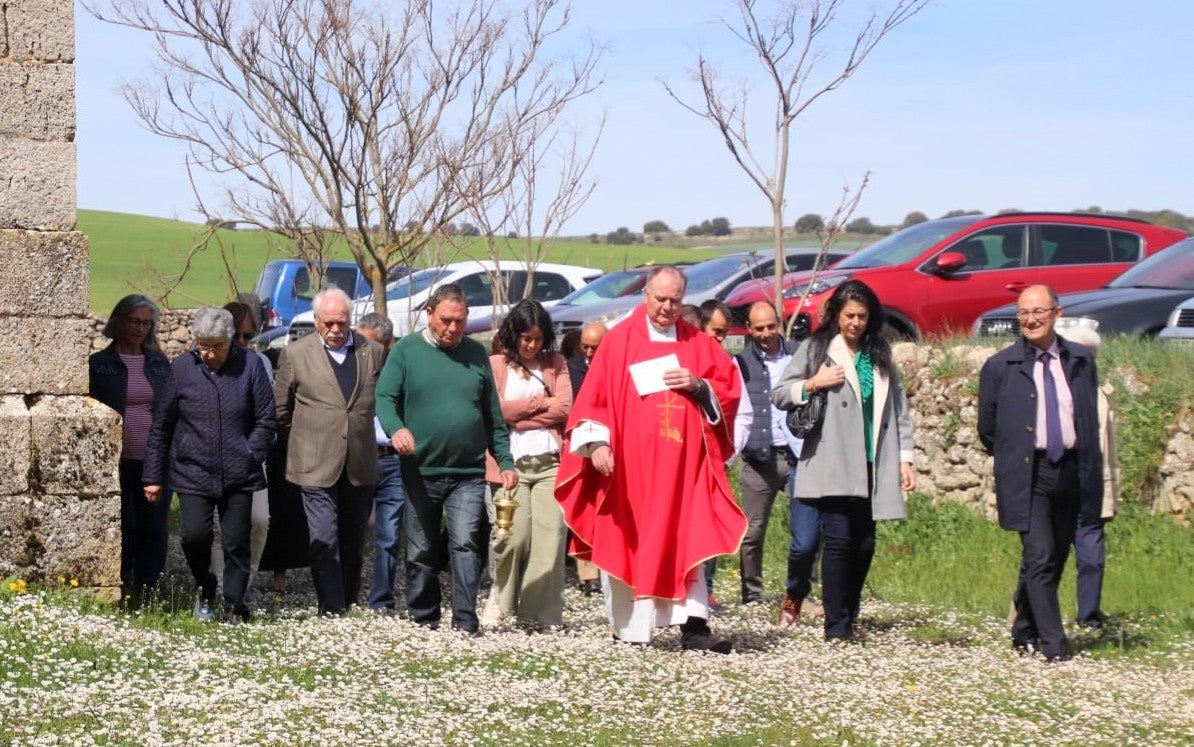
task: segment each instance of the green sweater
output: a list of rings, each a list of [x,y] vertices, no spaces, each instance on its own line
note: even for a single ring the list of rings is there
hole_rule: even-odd
[[[416,446],[413,456],[401,458],[411,460],[422,476],[483,475],[485,471],[485,454],[487,449],[493,454],[502,470],[514,470],[507,431],[485,347],[467,336],[454,348],[442,349],[427,342],[421,331],[402,338],[390,351],[377,384],[375,411],[388,436],[405,427],[412,432]]]

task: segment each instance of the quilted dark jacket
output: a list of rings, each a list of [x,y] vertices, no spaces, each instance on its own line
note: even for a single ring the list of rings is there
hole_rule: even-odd
[[[143,484],[169,484],[175,492],[215,497],[239,490],[255,491],[266,487],[262,465],[274,438],[276,422],[272,388],[266,371],[259,358],[233,346],[225,365],[212,372],[193,349],[176,358],[171,365],[173,374],[163,395],[155,400],[153,423],[148,440],[143,476]]]

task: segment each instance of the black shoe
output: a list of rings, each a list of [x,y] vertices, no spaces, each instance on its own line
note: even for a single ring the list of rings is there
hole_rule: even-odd
[[[585,596],[599,595],[602,592],[600,582],[595,579],[591,579],[580,582],[579,587],[580,592]]]
[[[732,643],[730,639],[713,634],[705,620],[700,618],[690,617],[686,623],[681,626],[682,633],[681,644],[683,650],[710,651],[721,654],[729,654],[732,650]]]
[[[1048,665],[1057,664],[1067,662],[1072,659],[1072,655],[1067,652],[1064,652],[1059,654],[1046,656],[1045,659],[1045,664]]]
[[[1019,656],[1026,657],[1034,656],[1039,650],[1039,640],[1035,638],[1020,640],[1013,639],[1012,644],[1013,649]]]

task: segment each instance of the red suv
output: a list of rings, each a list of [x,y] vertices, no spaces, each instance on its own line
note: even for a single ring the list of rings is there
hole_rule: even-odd
[[[784,275],[785,316],[796,315],[792,336],[801,338],[819,326],[819,309],[837,285],[849,279],[860,279],[872,288],[883,303],[892,333],[908,339],[968,333],[974,320],[985,311],[1014,301],[1021,290],[1032,284],[1047,283],[1060,293],[1098,288],[1136,262],[1186,237],[1185,232],[1134,219],[1097,214],[1009,213],[991,216],[971,215],[927,221],[902,230],[856,252],[816,277],[803,304],[799,303],[812,274],[805,272]],[[741,284],[726,298],[736,327],[744,328],[750,303],[772,298],[772,280],[755,280]]]

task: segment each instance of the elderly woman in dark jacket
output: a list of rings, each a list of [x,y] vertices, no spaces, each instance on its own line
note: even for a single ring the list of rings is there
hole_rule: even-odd
[[[192,330],[196,345],[172,363],[173,381],[155,406],[153,427],[149,436],[143,480],[146,498],[153,500],[167,480],[180,495],[182,548],[198,588],[195,617],[205,620],[212,619],[217,582],[209,567],[213,528],[213,508],[219,514],[224,556],[223,587],[224,613],[234,621],[248,620],[249,612],[244,600],[249,576],[249,541],[252,492],[266,487],[262,466],[274,436],[276,422],[273,396],[268,375],[258,357],[233,344],[233,316],[226,310],[207,307],[196,312]]]
[[[122,594],[126,602],[136,605],[145,591],[154,587],[166,564],[170,492],[162,490],[155,501],[147,501],[142,489],[142,473],[154,402],[161,397],[169,382],[171,371],[167,358],[159,351],[156,340],[158,308],[147,296],[127,295],[116,304],[103,330],[112,343],[89,358],[89,394],[118,413],[123,417],[122,446],[119,467],[121,494],[121,568]]]

